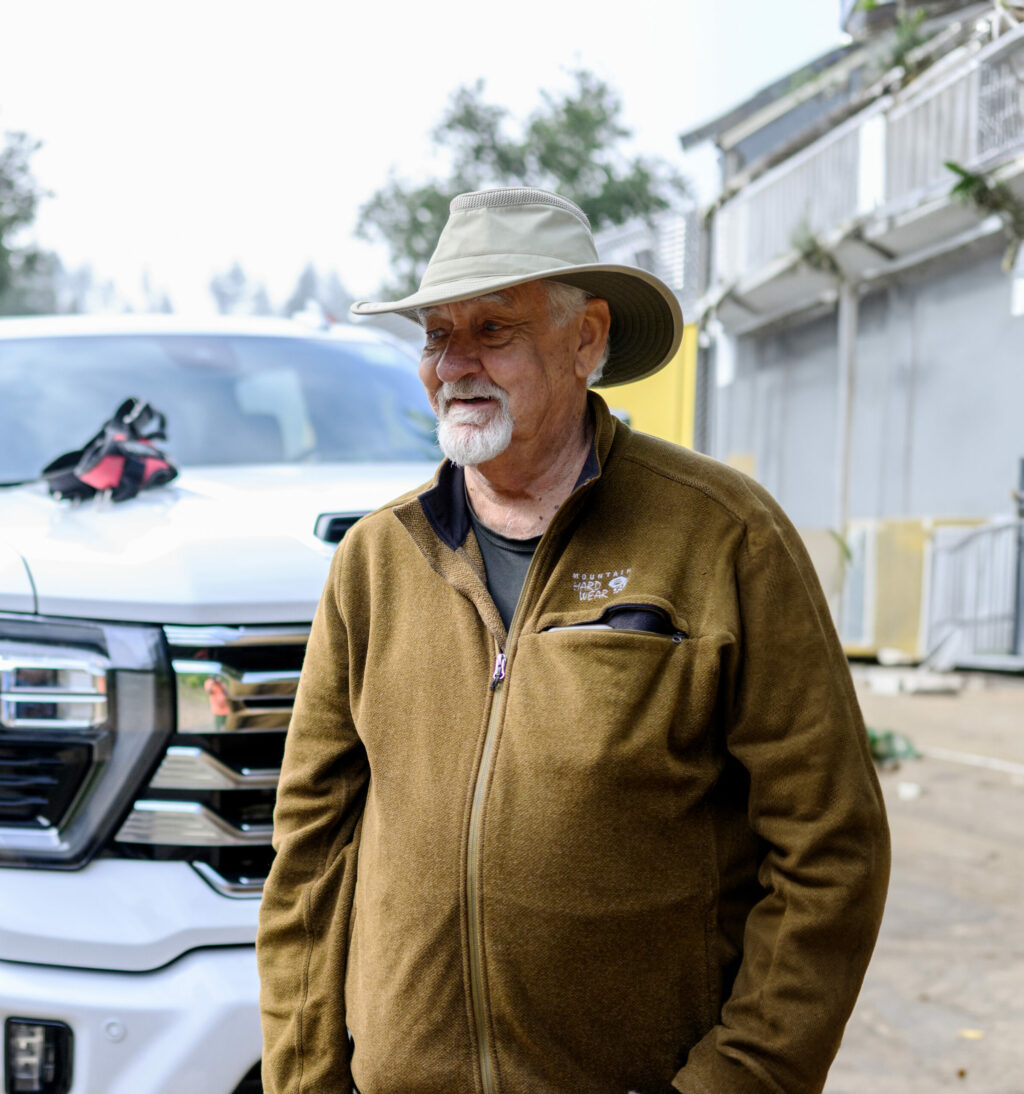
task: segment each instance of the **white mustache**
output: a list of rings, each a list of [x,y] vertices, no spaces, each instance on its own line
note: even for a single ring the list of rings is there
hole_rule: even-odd
[[[501,410],[507,412],[508,408],[508,393],[497,385],[489,381],[481,379],[465,378],[452,382],[443,382],[435,395],[439,419],[448,413],[451,401],[459,399],[492,398],[498,403]]]

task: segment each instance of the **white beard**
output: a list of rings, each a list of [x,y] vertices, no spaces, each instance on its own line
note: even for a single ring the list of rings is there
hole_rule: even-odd
[[[438,440],[443,452],[453,464],[471,466],[487,462],[504,452],[511,442],[514,425],[509,409],[507,392],[486,380],[463,379],[455,382],[442,384],[436,395],[438,422]],[[497,405],[488,403],[478,408],[471,406],[450,406],[451,399],[491,396]]]

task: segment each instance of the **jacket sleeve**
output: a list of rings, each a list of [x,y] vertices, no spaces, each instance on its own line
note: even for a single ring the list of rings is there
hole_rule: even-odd
[[[344,619],[337,599],[344,553],[338,549],[314,620],[287,738],[274,818],[275,857],[261,904],[257,951],[261,988],[260,1002],[264,1037],[263,1078],[265,1094],[350,1094],[351,1084],[344,1006],[344,979],[359,830],[369,773],[365,754],[351,717],[348,696],[348,644]]]
[[[816,1094],[821,1090],[861,984],[880,925],[889,873],[889,836],[881,794],[849,670],[815,574],[799,536],[773,500],[756,485],[751,485],[759,505],[737,554],[736,577],[740,608],[739,656],[729,686],[726,748],[750,776],[746,820],[763,847],[758,876],[763,895],[748,914],[742,937],[742,957],[730,996],[723,1003],[718,1024],[696,1045],[672,1083],[685,1094]]]

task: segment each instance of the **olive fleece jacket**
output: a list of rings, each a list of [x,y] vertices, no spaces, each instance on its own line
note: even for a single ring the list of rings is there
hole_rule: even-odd
[[[399,499],[354,525],[335,555],[311,635],[287,743],[275,819],[276,858],[263,897],[259,943],[266,1094],[378,1094],[620,1094],[675,1089],[686,1094],[810,1094],[821,1090],[875,942],[887,884],[890,846],[881,797],[848,669],[814,573],[796,531],[757,483],[707,458],[628,430],[594,394],[595,446],[579,483],[540,541],[508,635],[484,584],[481,557],[460,497],[462,475],[445,463],[431,488]],[[598,628],[612,608],[629,606],[628,629]]]

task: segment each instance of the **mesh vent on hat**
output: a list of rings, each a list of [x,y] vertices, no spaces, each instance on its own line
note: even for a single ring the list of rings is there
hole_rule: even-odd
[[[457,196],[450,203],[450,212],[479,208],[488,208],[534,204],[544,204],[573,214],[590,230],[591,226],[586,214],[574,203],[558,195],[535,188],[510,188],[486,190],[468,193]]]

